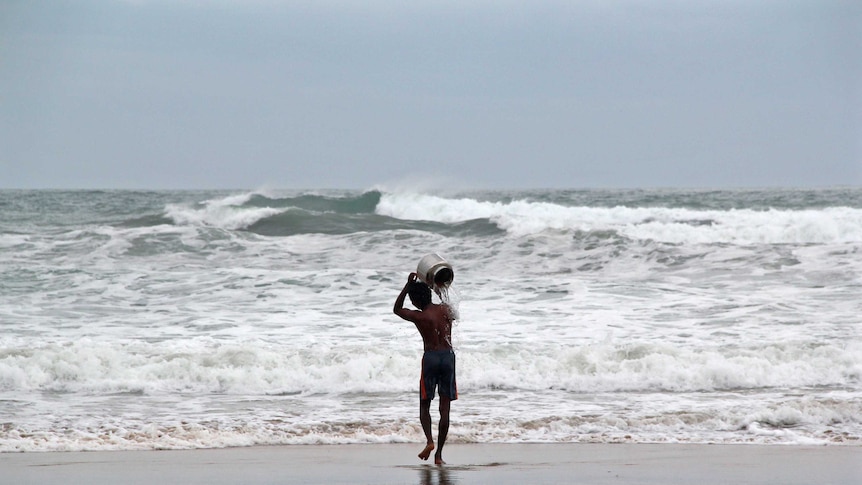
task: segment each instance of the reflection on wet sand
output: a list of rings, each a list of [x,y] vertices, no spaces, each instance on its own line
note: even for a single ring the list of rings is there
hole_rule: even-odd
[[[457,479],[453,474],[451,470],[444,466],[425,466],[420,468],[420,485],[451,485],[457,483]]]

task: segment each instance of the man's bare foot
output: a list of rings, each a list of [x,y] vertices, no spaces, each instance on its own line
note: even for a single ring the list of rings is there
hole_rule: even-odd
[[[434,450],[435,446],[433,442],[429,442],[423,450],[418,455],[419,458],[423,460],[428,460],[430,456],[430,452]]]
[[[445,465],[446,463],[447,462],[443,461],[441,457],[436,457],[435,455],[435,465]]]

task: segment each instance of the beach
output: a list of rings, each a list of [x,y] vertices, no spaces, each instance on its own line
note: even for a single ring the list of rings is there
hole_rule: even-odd
[[[302,484],[485,484],[561,483],[578,484],[817,484],[856,485],[862,480],[862,448],[855,446],[794,446],[652,444],[456,444],[445,447],[446,466],[437,466],[418,460],[419,444],[343,445],[297,445],[194,450],[15,453],[0,454],[4,483],[29,484],[88,483],[93,485],[121,483],[128,484],[176,483],[193,484],[268,484],[279,483]]]

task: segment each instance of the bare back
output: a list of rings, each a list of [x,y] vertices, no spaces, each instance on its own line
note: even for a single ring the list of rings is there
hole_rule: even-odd
[[[420,317],[413,321],[422,336],[425,351],[430,351],[452,349],[451,338],[451,332],[452,322],[449,309],[446,305],[438,304],[430,304],[423,311],[419,312]]]
[[[451,340],[451,335],[452,319],[448,306],[441,304],[430,304],[423,310],[412,310],[404,308],[398,308],[395,313],[404,319],[413,322],[422,337],[425,351],[445,350],[452,349]]]

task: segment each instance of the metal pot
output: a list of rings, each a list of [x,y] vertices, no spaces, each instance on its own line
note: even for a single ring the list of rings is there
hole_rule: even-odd
[[[454,272],[452,266],[444,259],[436,253],[432,253],[426,255],[420,259],[417,268],[417,272],[418,278],[432,288],[446,288],[451,284],[454,278]]]

